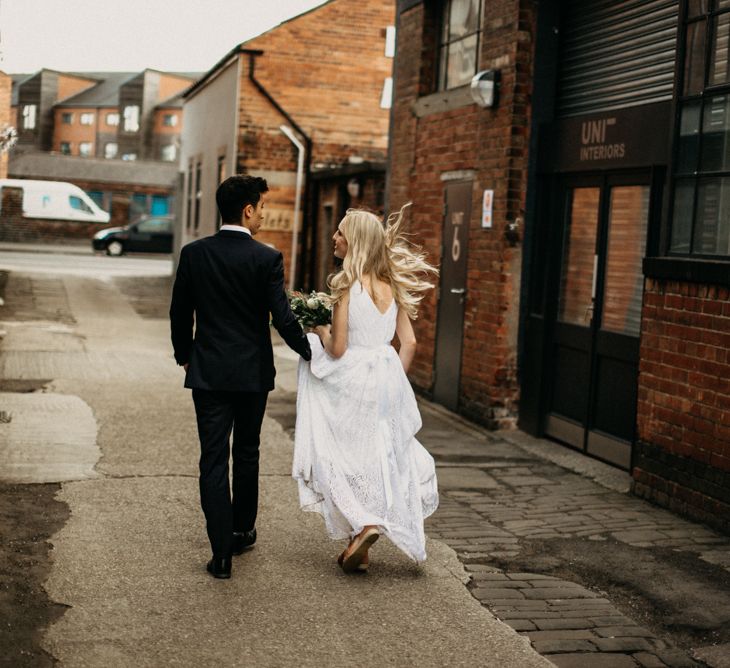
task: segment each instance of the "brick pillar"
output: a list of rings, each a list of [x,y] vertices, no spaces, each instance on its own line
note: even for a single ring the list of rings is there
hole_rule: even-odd
[[[638,438],[636,443],[633,491],[637,495],[726,532],[730,531],[730,355],[730,289],[722,286],[655,279],[647,279],[644,298],[638,391]]]

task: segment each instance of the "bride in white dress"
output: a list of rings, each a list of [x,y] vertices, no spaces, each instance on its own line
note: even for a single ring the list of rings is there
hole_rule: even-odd
[[[335,256],[343,260],[342,270],[329,278],[333,308],[332,325],[318,327],[308,335],[312,349],[312,362],[300,361],[293,475],[298,483],[301,508],[322,514],[331,539],[351,539],[338,561],[346,572],[368,570],[368,550],[382,533],[417,563],[426,559],[424,521],[439,505],[434,460],[415,437],[422,424],[415,397],[406,374],[415,352],[416,341],[411,323],[424,292],[433,287],[424,277],[436,270],[425,261],[423,254],[400,236],[403,209],[384,226],[376,216],[366,211],[349,210],[334,234]],[[391,344],[397,334],[398,352]]]

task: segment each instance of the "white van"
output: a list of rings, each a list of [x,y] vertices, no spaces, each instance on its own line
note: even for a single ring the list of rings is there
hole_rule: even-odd
[[[27,218],[37,218],[78,221],[98,223],[108,223],[110,219],[109,213],[105,212],[79,187],[71,183],[54,181],[16,179],[0,179],[0,189],[7,187],[23,189],[23,198],[22,202],[23,216]]]

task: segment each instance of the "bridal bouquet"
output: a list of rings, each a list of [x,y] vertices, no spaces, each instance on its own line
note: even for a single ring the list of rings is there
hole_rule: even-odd
[[[313,291],[307,295],[299,291],[290,291],[289,298],[292,311],[303,329],[310,329],[320,325],[331,324],[331,307],[326,299],[324,294]]]

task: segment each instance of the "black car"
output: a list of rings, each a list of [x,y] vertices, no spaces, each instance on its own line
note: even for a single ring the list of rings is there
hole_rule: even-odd
[[[135,222],[124,227],[107,228],[96,233],[92,240],[92,246],[94,251],[104,251],[111,256],[119,256],[128,252],[138,252],[171,253],[173,245],[173,216],[157,216],[151,215],[141,217]]]

